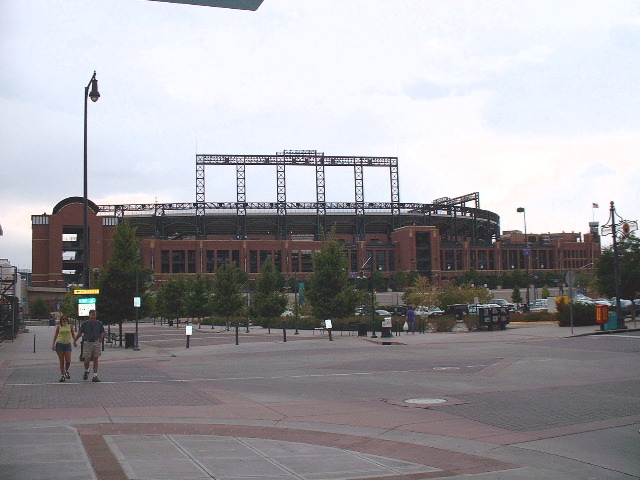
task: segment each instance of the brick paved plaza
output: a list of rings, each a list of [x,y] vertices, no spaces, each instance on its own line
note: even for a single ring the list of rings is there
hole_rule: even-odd
[[[4,479],[372,479],[472,478],[477,479],[623,479],[640,478],[640,339],[632,321],[629,330],[615,334],[593,335],[595,327],[565,329],[552,325],[511,325],[506,331],[404,335],[378,340],[334,332],[333,341],[318,332],[288,330],[285,344],[281,330],[240,329],[236,346],[234,330],[196,328],[187,350],[184,327],[140,323],[139,351],[106,345],[100,364],[101,383],[82,381],[82,367],[74,350],[70,381],[59,383],[57,359],[49,347],[55,327],[37,326],[0,345],[0,476]]]

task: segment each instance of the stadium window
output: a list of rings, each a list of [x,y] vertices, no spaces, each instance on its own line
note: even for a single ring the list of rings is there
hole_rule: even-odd
[[[176,274],[177,273],[185,273],[185,254],[184,250],[172,250],[172,273]]]
[[[272,251],[262,250],[260,252],[260,270],[266,261],[272,258]]]
[[[302,250],[301,253],[302,272],[312,272],[312,259],[311,250]]]
[[[299,261],[300,257],[299,252],[298,250],[292,250],[291,253],[291,264],[292,272],[300,272],[300,266]]]
[[[169,250],[162,250],[161,253],[161,273],[170,273],[170,254]]]
[[[188,273],[195,273],[196,271],[196,259],[195,250],[188,250],[187,253],[187,265]]]
[[[217,268],[219,268],[224,265],[229,264],[229,258],[230,260],[229,251],[227,250],[218,250],[217,253]]]
[[[249,273],[258,273],[258,251],[256,250],[250,250],[249,261]]]
[[[282,271],[282,257],[281,250],[275,250],[274,253],[274,264],[277,271],[281,273]]]
[[[207,250],[206,253],[206,272],[209,273],[215,273],[215,251],[213,250]]]

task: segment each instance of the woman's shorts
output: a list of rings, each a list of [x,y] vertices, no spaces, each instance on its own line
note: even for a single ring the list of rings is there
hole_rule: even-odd
[[[98,341],[93,342],[83,341],[83,359],[89,359],[95,357],[99,357],[101,354],[101,343]]]
[[[55,351],[70,352],[72,351],[72,345],[58,342],[56,342],[55,349]]]

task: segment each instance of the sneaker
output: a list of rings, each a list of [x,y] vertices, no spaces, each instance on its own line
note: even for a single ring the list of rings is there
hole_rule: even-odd
[[[99,378],[96,376],[95,375],[92,379],[92,382],[100,382]]]
[[[59,382],[63,382],[65,381],[65,377],[66,376],[62,375],[59,381]]]
[[[64,373],[66,379],[70,379],[70,375],[68,371],[66,371],[65,374]]]
[[[90,373],[85,371],[83,375],[83,380],[87,380],[89,375],[89,374]]]

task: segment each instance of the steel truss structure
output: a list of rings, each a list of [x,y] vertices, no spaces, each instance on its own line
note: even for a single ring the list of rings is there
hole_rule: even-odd
[[[342,222],[342,233],[353,234],[354,241],[364,240],[366,233],[390,232],[404,225],[440,225],[446,237],[454,238],[462,233],[473,241],[483,243],[500,234],[499,217],[494,213],[480,209],[480,200],[477,192],[453,198],[445,197],[437,199],[430,204],[400,203],[398,157],[328,156],[315,150],[287,150],[273,155],[196,155],[196,201],[187,203],[103,205],[98,207],[100,213],[122,218],[128,214],[137,226],[140,235],[158,238],[206,238],[213,235],[228,235],[236,239],[246,239],[250,233],[268,233],[276,239],[287,239],[292,235],[304,235],[319,239],[328,228]],[[236,166],[236,202],[207,202],[205,190],[205,166]],[[275,167],[277,193],[276,202],[246,202],[246,168],[257,165]],[[286,179],[287,167],[315,167],[316,202],[287,202]],[[354,201],[327,202],[325,198],[325,170],[329,167],[347,167],[353,170]],[[364,192],[364,169],[368,167],[387,168],[389,172],[390,202],[366,202]],[[136,217],[135,212],[149,214],[146,218]],[[232,221],[235,225],[231,232]]]
[[[246,238],[247,227],[246,222],[246,194],[245,171],[247,166],[256,165],[270,165],[276,167],[277,189],[277,205],[278,223],[276,231],[276,238],[286,238],[287,230],[286,167],[300,166],[315,167],[316,175],[316,203],[313,208],[315,209],[318,230],[325,228],[327,207],[325,196],[325,167],[348,167],[353,169],[354,181],[356,228],[356,237],[363,240],[365,233],[364,167],[381,167],[389,169],[390,186],[391,186],[390,210],[395,226],[400,224],[398,161],[397,157],[327,156],[315,150],[286,150],[272,155],[196,155],[196,212],[199,234],[206,234],[205,166],[213,165],[236,165],[236,191],[237,203],[236,208],[237,228],[236,235],[238,239]]]

